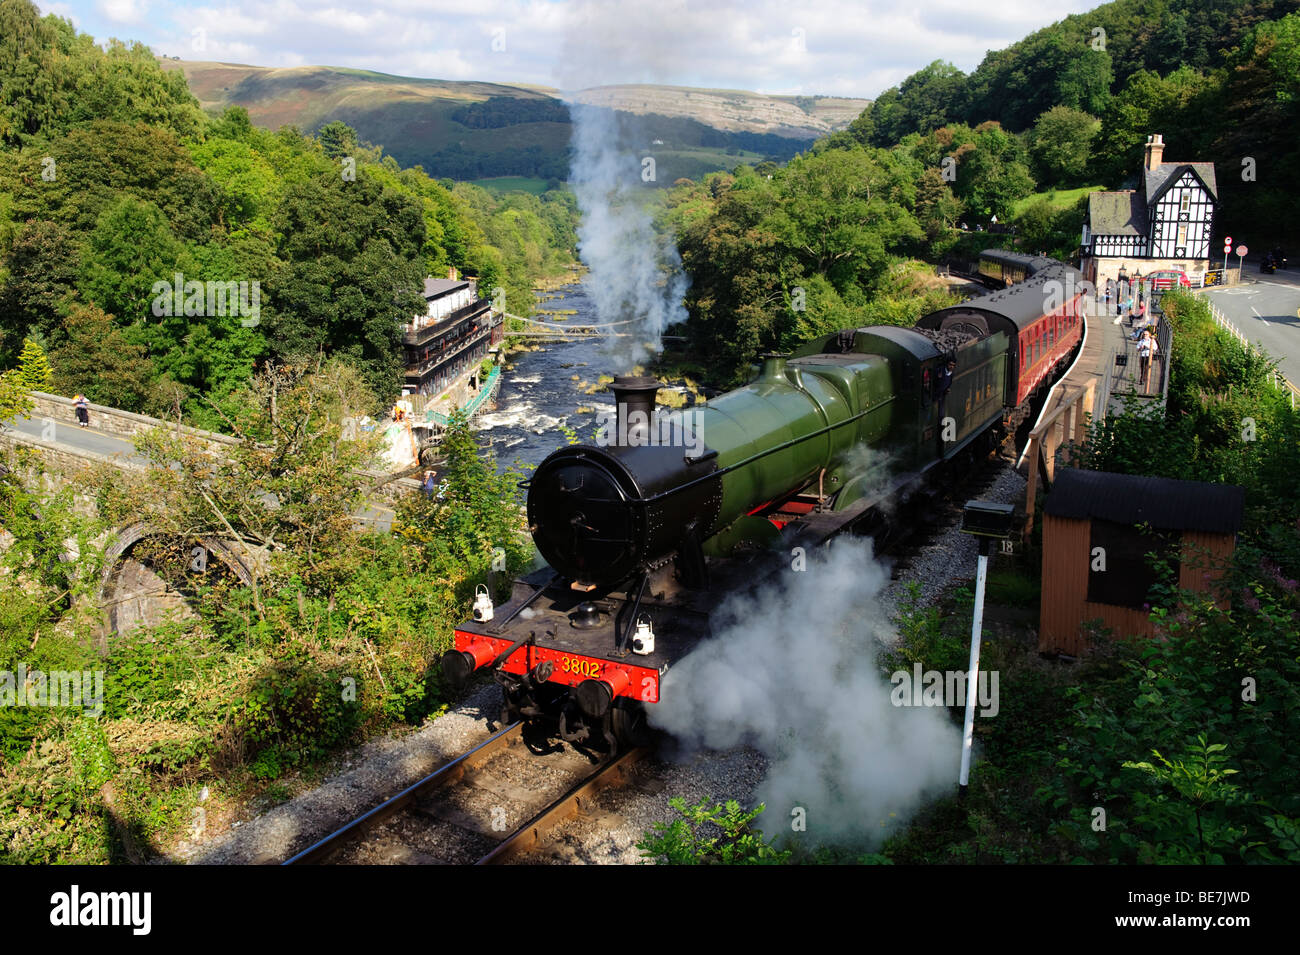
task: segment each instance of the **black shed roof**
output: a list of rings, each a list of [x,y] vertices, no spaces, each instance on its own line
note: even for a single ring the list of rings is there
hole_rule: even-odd
[[[1059,517],[1078,519],[1098,519],[1125,524],[1148,523],[1155,528],[1167,530],[1190,530],[1214,533],[1236,533],[1242,525],[1245,491],[1240,486],[1121,474],[1078,469],[1063,469],[1058,472],[1045,505],[1045,513]]]

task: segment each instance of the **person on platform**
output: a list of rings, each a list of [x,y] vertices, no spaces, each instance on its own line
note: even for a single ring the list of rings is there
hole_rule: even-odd
[[[1138,342],[1137,347],[1140,363],[1140,375],[1141,383],[1144,393],[1148,390],[1149,375],[1152,359],[1159,351],[1154,335],[1148,327],[1143,332],[1142,336]]]

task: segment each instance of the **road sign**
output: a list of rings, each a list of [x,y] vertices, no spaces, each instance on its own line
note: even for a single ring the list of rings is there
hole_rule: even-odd
[[[1230,247],[1233,240],[1232,240],[1231,236],[1226,236],[1224,240],[1225,245]]]
[[[1224,250],[1225,254],[1231,251],[1232,247],[1231,243],[1232,242],[1228,241],[1224,243]]]
[[[1236,247],[1235,253],[1240,257],[1244,257],[1248,252],[1248,248],[1244,244]]]

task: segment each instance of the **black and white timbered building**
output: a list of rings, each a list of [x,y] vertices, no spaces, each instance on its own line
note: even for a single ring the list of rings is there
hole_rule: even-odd
[[[1092,192],[1082,234],[1081,269],[1088,280],[1099,284],[1124,272],[1145,274],[1161,269],[1178,269],[1193,275],[1211,268],[1211,242],[1217,199],[1214,165],[1208,162],[1175,163],[1163,161],[1164,144],[1160,133],[1148,136],[1138,190]]]

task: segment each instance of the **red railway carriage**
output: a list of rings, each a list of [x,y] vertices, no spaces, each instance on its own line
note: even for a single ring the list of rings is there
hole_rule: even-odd
[[[1011,343],[1007,366],[1005,406],[1017,408],[1045,384],[1054,380],[1053,370],[1069,357],[1082,338],[1085,304],[1084,281],[1081,273],[1067,265],[1055,264],[1039,270],[1025,280],[1000,291],[923,316],[916,327],[938,330],[954,329],[974,332],[984,336],[1004,331]]]

